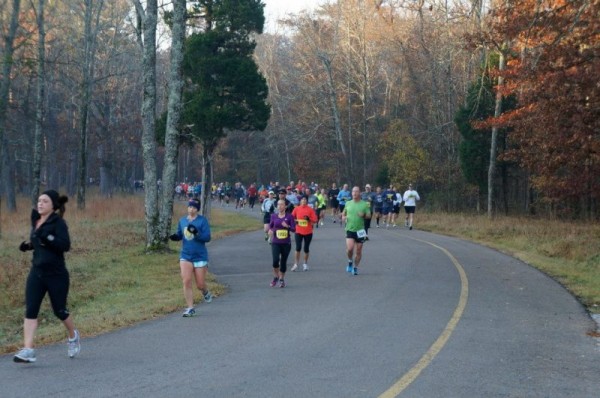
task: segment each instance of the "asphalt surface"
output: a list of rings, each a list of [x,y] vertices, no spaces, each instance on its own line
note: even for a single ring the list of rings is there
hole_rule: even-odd
[[[66,357],[66,344],[38,347],[36,364],[13,364],[11,355],[0,357],[0,397],[185,397],[511,397],[600,397],[600,343],[586,333],[596,330],[596,324],[577,301],[555,281],[522,262],[491,249],[457,239],[418,231],[418,213],[416,230],[401,228],[371,228],[359,276],[346,274],[344,229],[330,221],[314,233],[308,272],[288,272],[286,289],[268,287],[272,276],[270,249],[261,231],[246,233],[209,243],[211,271],[228,287],[228,293],[208,304],[199,304],[195,318],[181,318],[181,312],[97,337],[83,337],[81,354],[73,360]]]

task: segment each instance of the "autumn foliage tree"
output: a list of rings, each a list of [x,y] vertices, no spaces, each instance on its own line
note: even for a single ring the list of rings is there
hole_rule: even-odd
[[[541,2],[533,0],[514,0],[495,10],[491,40],[506,36],[512,44],[510,57],[505,71],[506,83],[503,95],[514,94],[519,102],[517,108],[494,120],[488,120],[488,124],[497,124],[511,127],[514,131],[508,136],[513,148],[505,153],[504,158],[516,160],[529,172],[532,186],[557,210],[592,217],[597,215],[600,196],[600,84],[600,0],[558,0]]]

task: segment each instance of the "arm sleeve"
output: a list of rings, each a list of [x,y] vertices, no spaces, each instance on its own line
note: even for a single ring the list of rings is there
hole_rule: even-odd
[[[202,217],[202,220],[200,224],[199,233],[196,235],[195,240],[198,240],[202,242],[210,242],[211,238],[211,236],[210,227],[206,218]]]
[[[53,243],[55,247],[62,251],[66,252],[70,250],[71,244],[67,224],[61,219],[57,224],[55,239]]]
[[[181,240],[183,237],[183,232],[181,222],[178,222],[178,226],[176,234],[178,235]]]

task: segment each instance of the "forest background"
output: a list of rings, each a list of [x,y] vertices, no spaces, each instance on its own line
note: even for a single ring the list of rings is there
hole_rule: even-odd
[[[415,183],[427,208],[454,211],[480,210],[487,204],[489,214],[535,214],[543,217],[597,220],[600,189],[600,96],[599,1],[371,0],[333,0],[311,12],[288,16],[271,32],[263,33],[260,17],[242,29],[269,92],[264,101],[271,107],[268,122],[223,129],[223,136],[210,142],[212,152],[206,154],[207,141],[185,138],[185,126],[179,124],[175,172],[177,181],[242,181],[247,184],[301,179],[325,184],[339,183],[407,186]],[[62,187],[71,195],[78,194],[78,205],[85,208],[85,184],[98,184],[102,195],[133,190],[134,182],[149,178],[144,134],[157,135],[147,115],[159,121],[169,110],[170,91],[175,87],[172,50],[173,12],[158,1],[156,45],[152,61],[148,32],[153,1],[124,0],[104,1],[96,0],[34,1],[0,0],[0,26],[3,34],[0,103],[0,129],[2,164],[2,195],[10,212],[16,210],[16,193],[29,194],[39,186]],[[259,0],[170,1],[188,8],[184,38],[217,29],[219,22],[211,23],[207,9],[243,10],[249,15],[263,7]],[[155,107],[148,112],[147,60],[155,63]],[[157,161],[153,171],[160,178],[166,149],[159,144],[151,157]],[[201,160],[211,155],[212,167],[204,171]],[[188,74],[185,87],[197,84]]]

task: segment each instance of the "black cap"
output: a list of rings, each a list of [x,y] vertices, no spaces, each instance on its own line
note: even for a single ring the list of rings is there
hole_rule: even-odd
[[[60,196],[58,192],[54,190],[47,190],[42,193],[42,195],[46,195],[51,199],[53,207],[53,210],[57,210],[60,206],[59,201],[59,196]]]

